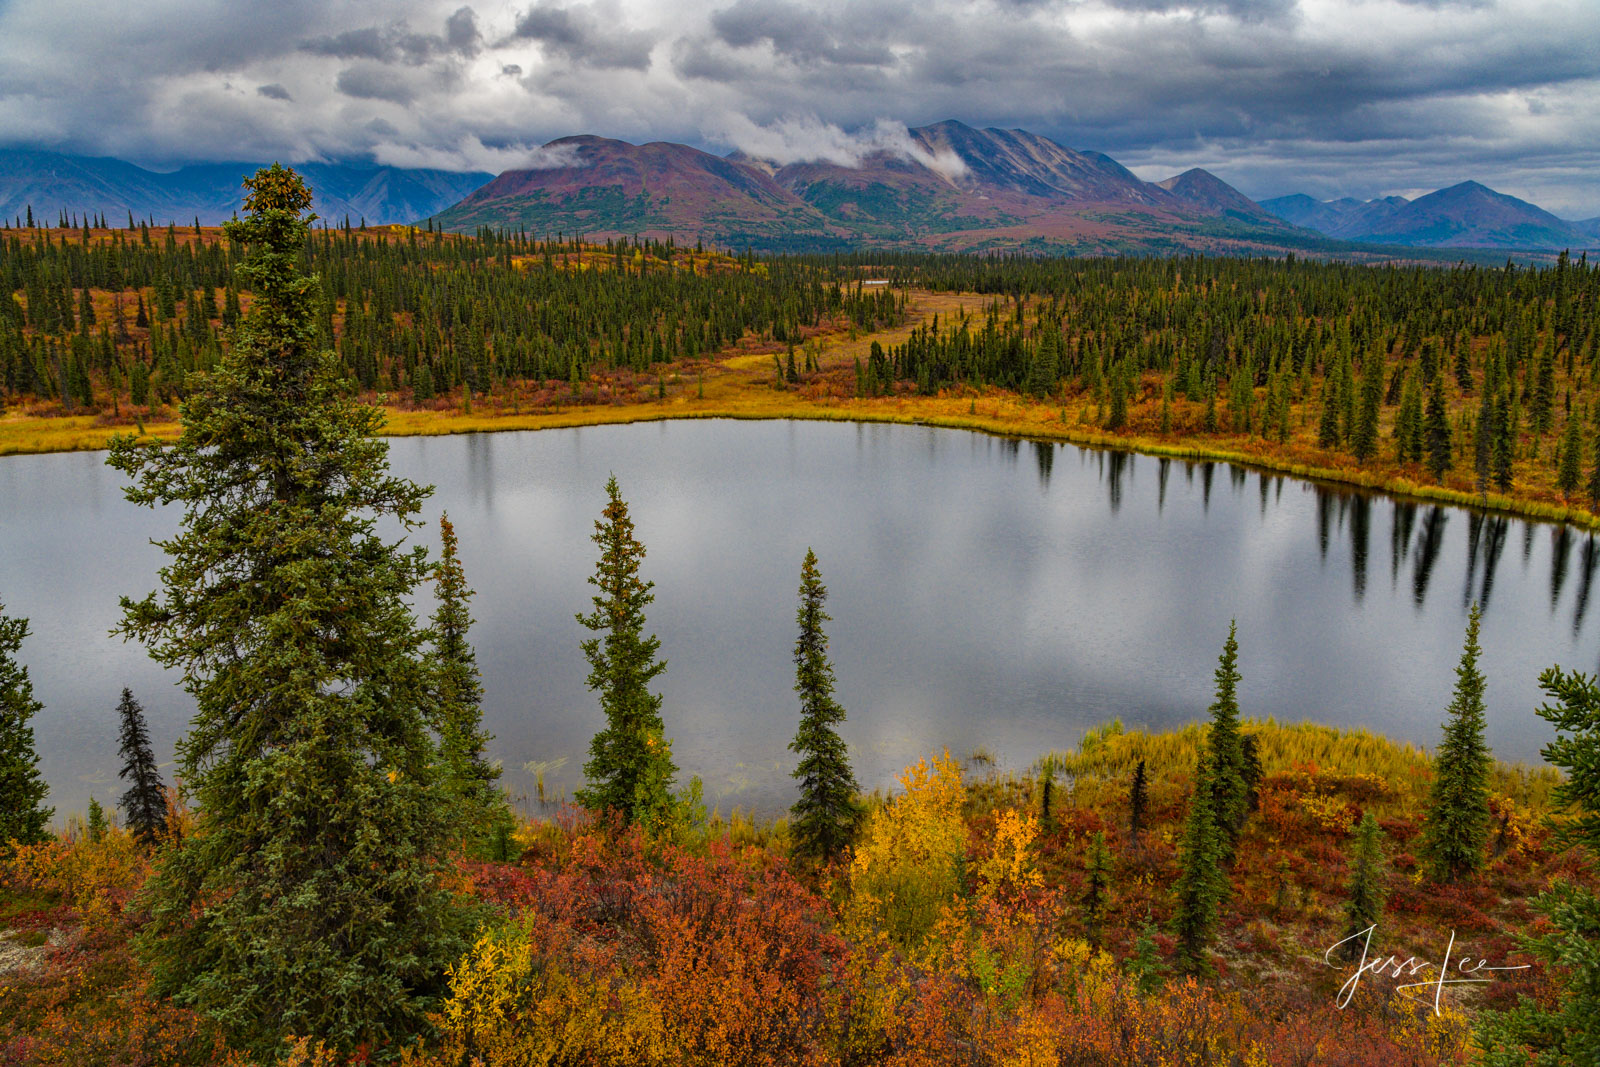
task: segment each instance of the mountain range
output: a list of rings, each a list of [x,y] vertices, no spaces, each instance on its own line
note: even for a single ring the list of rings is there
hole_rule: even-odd
[[[35,217],[53,225],[59,214],[103,213],[113,226],[126,221],[126,215],[158,222],[217,224],[233,216],[242,201],[241,179],[258,168],[258,163],[214,163],[190,165],[169,173],[154,172],[117,159],[75,156],[43,151],[0,149],[0,219],[15,220],[31,209]],[[331,221],[365,221],[373,224],[406,223],[420,219],[454,203],[493,177],[486,173],[461,173],[360,164],[297,163],[296,167],[314,189],[316,213]]]
[[[1530,203],[1496,191],[1472,180],[1410,200],[1397,196],[1362,201],[1351,198],[1319,201],[1301,193],[1262,201],[1260,207],[1286,221],[1342,240],[1405,246],[1443,248],[1572,249],[1594,246],[1600,234],[1600,218],[1570,223]]]
[[[1308,247],[1324,239],[1275,217],[1210,174],[1196,169],[1160,184],[1145,182],[1103,153],[1077,151],[1022,130],[979,129],[948,121],[910,130],[905,142],[873,148],[846,162],[812,160],[787,163],[738,153],[721,157],[686,145],[662,142],[640,145],[592,136],[563,137],[544,146],[544,154],[566,165],[506,172],[434,217],[435,224],[454,230],[508,226],[542,234],[635,235],[773,250],[915,247],[968,251],[1108,252],[1277,251]]]
[[[1440,249],[1405,253],[1412,258],[1485,258],[1489,249],[1529,251],[1600,247],[1600,217],[1573,223],[1472,181],[1417,198],[1316,200],[1299,194],[1256,203],[1208,171],[1196,168],[1158,182],[1146,182],[1103,153],[1075,150],[1024,130],[980,129],[945,120],[826,159],[777,160],[736,152],[724,157],[670,141],[641,144],[585,135],[551,140],[538,154],[548,165],[491,175],[352,164],[296,164],[316,192],[318,213],[333,222],[404,223],[429,219],[445,229],[518,228],[538,235],[637,236],[769,251],[842,251],[862,247],[1039,253],[1274,254],[1296,251],[1358,259],[1393,258],[1396,249]],[[254,164],[198,164],[161,174],[119,160],[0,149],[0,219],[18,219],[30,208],[46,224],[62,213],[102,212],[114,224],[126,214],[161,221],[219,223],[239,207],[240,179]]]

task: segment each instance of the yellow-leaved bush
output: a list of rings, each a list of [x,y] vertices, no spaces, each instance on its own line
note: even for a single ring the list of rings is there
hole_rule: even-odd
[[[580,973],[565,964],[550,942],[557,931],[532,914],[520,922],[488,930],[448,973],[450,994],[438,1021],[444,1039],[429,1063],[470,1064],[477,1061],[502,1067],[537,1067],[559,1063],[666,1063],[667,1046],[661,1012],[637,986],[610,973]]]
[[[844,908],[846,931],[882,930],[895,942],[906,947],[918,947],[937,924],[942,910],[959,900],[967,831],[962,816],[964,793],[960,767],[947,751],[930,761],[922,759],[899,776],[904,793],[869,813],[851,858],[849,873],[850,896]]]

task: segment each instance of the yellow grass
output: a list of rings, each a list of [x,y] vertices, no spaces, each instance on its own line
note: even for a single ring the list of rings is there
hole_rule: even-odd
[[[1263,774],[1310,770],[1342,776],[1374,776],[1380,783],[1381,800],[1374,805],[1380,812],[1421,810],[1432,780],[1432,759],[1426,751],[1409,743],[1395,741],[1360,728],[1340,728],[1309,722],[1283,724],[1271,720],[1246,720],[1241,728],[1256,737]],[[1059,783],[1072,789],[1079,802],[1092,801],[1102,793],[1124,795],[1137,763],[1144,759],[1153,800],[1171,802],[1189,788],[1207,727],[1199,722],[1158,733],[1124,729],[1120,722],[1089,730],[1076,749],[1044,756],[1055,769]],[[1495,762],[1491,790],[1534,812],[1553,812],[1552,792],[1562,778],[1552,767]],[[1441,692],[1439,699],[1441,716],[1450,694]]]

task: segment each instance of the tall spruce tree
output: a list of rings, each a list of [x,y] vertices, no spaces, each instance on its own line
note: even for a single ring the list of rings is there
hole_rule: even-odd
[[[1207,951],[1214,938],[1222,904],[1228,893],[1228,881],[1224,870],[1226,838],[1215,817],[1214,796],[1215,786],[1209,753],[1202,752],[1197,762],[1195,785],[1184,827],[1179,854],[1179,875],[1173,889],[1174,899],[1172,931],[1178,942],[1177,955],[1180,966],[1187,974],[1209,970]]]
[[[1358,959],[1367,940],[1363,932],[1377,925],[1382,916],[1384,905],[1382,832],[1373,813],[1369,809],[1358,824],[1349,861],[1350,874],[1345,905],[1345,939],[1342,950],[1347,959]]]
[[[1434,778],[1421,836],[1420,851],[1431,877],[1439,881],[1455,881],[1476,872],[1482,865],[1491,825],[1489,802],[1492,758],[1485,740],[1485,679],[1478,669],[1480,611],[1475,603],[1470,610],[1464,650],[1456,672],[1457,680],[1441,744],[1434,761]]]
[[[1246,763],[1239,723],[1240,714],[1237,699],[1238,684],[1236,622],[1230,622],[1230,630],[1215,673],[1216,697],[1210,708],[1211,720],[1208,740],[1215,821],[1223,836],[1224,857],[1231,858],[1235,843],[1248,815],[1250,784],[1246,777]]]
[[[183,518],[178,535],[159,543],[168,555],[160,594],[124,602],[123,634],[142,640],[156,661],[181,671],[197,712],[178,750],[180,771],[196,804],[197,832],[163,852],[147,889],[152,919],[137,942],[159,989],[209,1013],[247,1047],[269,1050],[288,1033],[318,1038],[341,1050],[396,1042],[425,1025],[424,1012],[462,946],[448,895],[437,878],[446,830],[422,652],[425,633],[406,602],[429,571],[425,548],[403,549],[378,535],[381,519],[411,527],[428,490],[389,475],[379,411],[354,399],[333,355],[317,346],[320,283],[299,273],[313,195],[293,171],[274,165],[245,180],[245,218],[223,227],[228,238],[248,253],[238,272],[254,294],[250,308],[216,370],[192,382],[179,439],[166,448],[119,438],[108,462],[135,480],[127,495],[134,504],[179,504]]]
[[[1435,375],[1430,386],[1423,426],[1423,433],[1426,465],[1433,476],[1438,481],[1452,466],[1452,438],[1443,375]]]
[[[480,676],[468,634],[472,621],[467,603],[474,594],[466,581],[458,553],[458,540],[447,514],[440,517],[441,554],[434,576],[437,609],[432,617],[430,671],[433,681],[443,772],[446,785],[463,806],[464,827],[469,831],[484,832],[505,813],[503,798],[495,784],[502,771],[486,760],[485,751],[490,736],[483,730],[481,709],[482,691]]]
[[[1582,479],[1583,455],[1584,451],[1582,433],[1583,418],[1580,411],[1574,411],[1568,416],[1559,445],[1556,486],[1566,499],[1570,499],[1579,489]]]
[[[120,726],[120,741],[119,752],[125,762],[118,775],[131,784],[118,802],[126,815],[128,828],[138,840],[147,844],[155,843],[164,837],[167,830],[169,811],[166,792],[151,745],[144,710],[129,688],[124,687],[117,709]]]
[[[28,634],[27,619],[6,617],[0,603],[0,852],[8,848],[10,842],[34,843],[44,839],[46,825],[54,810],[41,805],[48,791],[38,771],[38,761],[33,732],[28,721],[44,707],[34,697],[27,667],[18,662],[17,655]]]
[[[575,793],[578,802],[591,810],[616,812],[630,822],[652,825],[668,813],[672,804],[671,787],[676,773],[660,714],[661,696],[650,693],[649,684],[666,669],[666,661],[657,659],[659,638],[645,635],[644,607],[653,601],[653,582],[643,581],[638,574],[646,548],[634,537],[634,526],[614,475],[606,483],[607,504],[591,538],[602,549],[595,573],[587,580],[598,589],[592,614],[576,616],[581,625],[604,636],[583,641],[582,647],[591,667],[587,686],[599,694],[607,725],[593,737],[584,771],[589,784]]]
[[[847,747],[835,729],[845,718],[845,711],[832,696],[835,683],[822,624],[832,618],[823,610],[827,592],[821,580],[814,552],[809,547],[802,564],[797,621],[799,632],[794,651],[796,685],[801,707],[798,731],[788,747],[801,757],[793,774],[800,782],[800,795],[792,807],[791,831],[796,854],[822,862],[837,858],[852,842],[860,813],[856,799],[859,789],[849,763]]]
[[[1384,386],[1383,373],[1383,356],[1381,350],[1374,348],[1366,353],[1362,361],[1360,380],[1360,395],[1350,445],[1352,452],[1358,461],[1364,462],[1376,454],[1379,441],[1379,419]]]
[[[1509,1012],[1487,1014],[1480,1036],[1486,1067],[1556,1067],[1600,1063],[1600,895],[1583,884],[1559,878],[1531,903],[1550,922],[1549,931],[1522,939],[1526,948],[1545,965],[1566,971],[1552,1002],[1524,1000]],[[1582,863],[1591,867],[1600,859],[1600,690],[1594,677],[1553,667],[1541,673],[1539,683],[1550,702],[1537,711],[1558,734],[1542,751],[1544,760],[1565,773],[1552,798],[1554,809],[1575,814],[1556,829],[1555,845],[1574,850]]]

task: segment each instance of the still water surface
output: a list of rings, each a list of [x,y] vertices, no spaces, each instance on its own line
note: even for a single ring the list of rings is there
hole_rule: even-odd
[[[450,512],[475,598],[473,636],[485,681],[485,719],[513,792],[531,795],[539,766],[551,794],[575,788],[600,711],[588,691],[576,612],[589,610],[595,547],[589,540],[608,472],[616,472],[648,552],[643,573],[657,584],[648,622],[662,640],[664,717],[683,774],[699,774],[715,804],[767,811],[789,803],[795,714],[791,657],[800,558],[813,546],[830,592],[832,654],[858,776],[865,787],[886,786],[909,760],[946,746],[962,757],[982,745],[1012,769],[1112,718],[1160,729],[1204,716],[1229,619],[1238,619],[1244,714],[1362,726],[1431,746],[1448,701],[1470,602],[1481,600],[1491,742],[1501,758],[1535,760],[1550,732],[1536,716],[1538,671],[1552,663],[1593,672],[1600,657],[1592,585],[1600,550],[1592,538],[1557,527],[1400,502],[1216,464],[1194,464],[918,427],[792,422],[687,421],[568,430],[393,440],[390,454],[397,473],[436,487],[427,515]],[[149,593],[163,557],[147,540],[170,532],[177,515],[132,507],[100,453],[0,458],[0,601],[33,623],[23,654],[46,709],[34,720],[41,763],[59,815],[120,794],[114,706],[125,684],[146,704],[159,757],[167,760],[193,708],[185,693],[136,646],[106,635],[118,619],[117,596]]]

